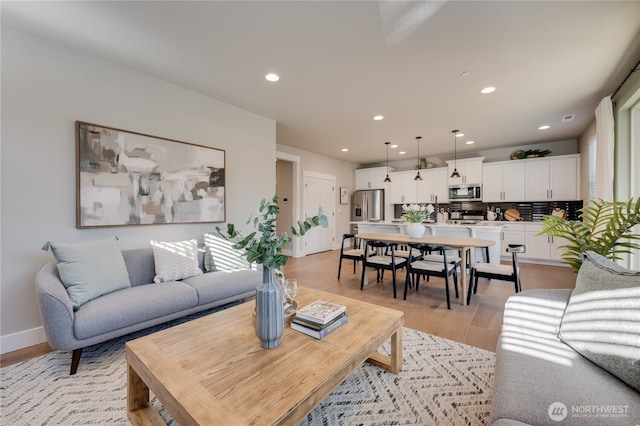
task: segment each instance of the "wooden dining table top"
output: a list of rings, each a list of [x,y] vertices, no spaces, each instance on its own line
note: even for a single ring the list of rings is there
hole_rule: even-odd
[[[356,235],[356,238],[372,241],[371,240],[387,242],[395,242],[400,244],[419,243],[423,243],[448,246],[454,248],[480,248],[492,246],[496,243],[492,240],[461,237],[439,236],[434,236],[426,235],[420,238],[411,238],[408,234],[392,233],[363,233]]]

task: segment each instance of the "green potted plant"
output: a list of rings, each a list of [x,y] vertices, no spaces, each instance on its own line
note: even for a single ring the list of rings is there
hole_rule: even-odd
[[[630,254],[634,250],[640,250],[640,245],[633,241],[640,240],[640,236],[632,228],[640,223],[640,198],[634,201],[632,197],[628,202],[607,202],[600,199],[592,199],[587,207],[580,209],[580,220],[574,221],[569,221],[557,216],[544,216],[542,223],[542,230],[538,235],[547,235],[564,238],[568,243],[559,247],[566,250],[561,255],[564,262],[571,266],[577,272],[582,264],[584,251],[592,251],[613,260],[621,259],[620,254]]]
[[[270,202],[262,198],[256,216],[251,215],[246,224],[251,224],[256,230],[244,237],[233,224],[229,223],[224,233],[217,225],[216,231],[219,236],[234,242],[233,249],[244,250],[244,254],[249,262],[263,265],[263,282],[256,290],[256,333],[261,342],[262,348],[274,348],[279,344],[284,328],[284,321],[282,291],[279,285],[275,284],[275,270],[282,270],[288,258],[281,250],[293,240],[285,231],[278,235],[276,228],[276,222],[280,209],[277,204],[279,195],[275,194]],[[292,236],[300,237],[305,235],[311,228],[319,226],[326,228],[328,224],[328,220],[320,208],[318,215],[298,221],[296,225],[291,227]]]

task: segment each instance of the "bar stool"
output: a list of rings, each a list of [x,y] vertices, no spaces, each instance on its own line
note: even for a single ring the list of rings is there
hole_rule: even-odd
[[[474,294],[477,293],[478,279],[481,278],[494,279],[513,282],[516,294],[521,291],[521,284],[517,254],[526,252],[526,246],[519,244],[509,244],[506,252],[512,254],[512,264],[508,265],[485,263],[477,263],[470,271],[469,285],[467,297],[467,304],[470,304],[472,289]]]

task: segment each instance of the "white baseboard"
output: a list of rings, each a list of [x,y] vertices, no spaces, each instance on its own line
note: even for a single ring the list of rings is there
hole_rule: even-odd
[[[46,338],[43,327],[38,327],[32,329],[19,332],[3,336],[0,336],[0,353],[3,354],[46,342]]]

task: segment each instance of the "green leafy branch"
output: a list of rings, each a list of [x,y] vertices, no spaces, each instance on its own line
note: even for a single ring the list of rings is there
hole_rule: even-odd
[[[640,240],[640,235],[634,232],[633,227],[640,224],[640,198],[634,201],[633,198],[627,202],[606,202],[600,199],[591,200],[589,205],[579,210],[581,221],[567,221],[557,216],[544,216],[542,223],[542,230],[538,235],[546,234],[551,236],[564,238],[568,243],[558,247],[565,250],[561,256],[564,262],[568,264],[578,271],[582,263],[582,254],[586,251],[593,251],[613,260],[621,259],[621,254],[630,254],[635,250],[640,250],[640,245],[634,241]]]
[[[275,194],[271,201],[261,200],[256,216],[251,215],[246,223],[251,224],[257,230],[244,237],[234,224],[229,223],[225,233],[217,225],[216,232],[221,237],[234,242],[233,248],[240,250],[245,250],[244,254],[249,262],[263,264],[266,268],[280,270],[288,260],[287,256],[282,254],[283,248],[292,242],[292,238],[285,231],[279,236],[276,229],[276,222],[280,209],[277,204],[279,195]],[[308,218],[303,221],[298,221],[296,225],[291,227],[291,234],[296,237],[302,237],[311,229],[318,226],[328,228],[328,219],[322,212],[320,207],[318,215]]]

